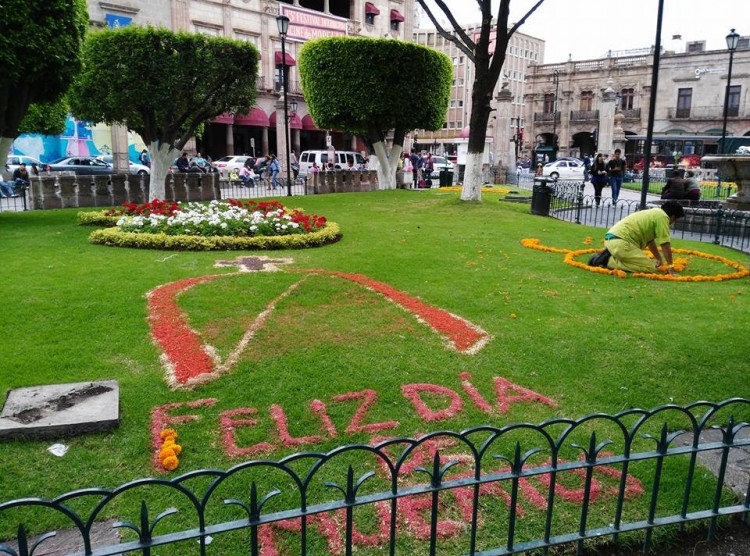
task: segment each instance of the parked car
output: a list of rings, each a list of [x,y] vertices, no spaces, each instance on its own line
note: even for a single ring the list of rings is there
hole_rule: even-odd
[[[129,159],[129,171],[131,174],[144,175],[150,175],[150,169],[149,167],[139,163],[135,163]],[[113,157],[110,155],[102,155],[95,158],[108,164],[113,165]]]
[[[584,180],[584,166],[581,161],[573,160],[556,160],[558,161],[547,163],[543,168],[543,176],[547,176],[556,179]]]
[[[239,172],[249,158],[254,166],[254,159],[250,156],[225,156],[214,162],[214,165],[220,174],[221,178],[226,179],[231,171],[236,170]]]
[[[61,171],[73,172],[79,175],[90,175],[113,174],[115,173],[113,166],[103,161],[91,156],[75,156],[73,157],[67,157],[56,160],[49,164],[49,169],[54,172]]]
[[[328,150],[313,150],[302,152],[299,158],[299,176],[306,176],[315,161],[322,172],[328,164]],[[350,151],[335,151],[336,160],[333,161],[335,169],[343,169],[348,167],[350,161],[354,167],[367,164],[364,158],[360,153]]]
[[[434,180],[439,180],[439,174],[441,170],[445,170],[454,171],[454,165],[451,161],[446,158],[442,156],[436,156],[434,154],[432,158],[433,162],[433,171],[429,177]]]
[[[47,171],[49,166],[35,158],[23,155],[8,155],[6,162],[6,170],[12,173],[19,167],[21,163],[25,164],[29,173],[32,173],[32,165],[36,165],[39,171]]]

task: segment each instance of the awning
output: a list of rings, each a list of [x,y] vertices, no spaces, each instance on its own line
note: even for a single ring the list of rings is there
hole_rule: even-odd
[[[290,116],[290,120],[289,125],[290,129],[303,129],[302,121],[296,113],[292,113]],[[277,119],[276,116],[276,112],[273,112],[269,118],[269,122],[271,127],[275,127]]]
[[[393,21],[403,22],[405,19],[403,15],[396,9],[391,9],[390,16],[390,20]]]
[[[321,131],[316,125],[313,119],[309,113],[303,117],[301,121],[303,130],[316,131]]]
[[[282,57],[282,51],[275,51],[275,65],[278,66],[286,65],[287,66],[296,66],[296,60],[287,52],[285,52],[285,58]],[[286,61],[285,65],[283,62],[284,58]]]
[[[366,14],[379,15],[380,11],[375,5],[370,2],[366,2],[365,5],[365,12]]]
[[[227,124],[233,124],[234,122],[234,115],[230,113],[224,113],[214,119],[212,123]]]
[[[248,114],[240,115],[236,115],[233,122],[238,125],[242,125],[264,127],[269,127],[269,118],[261,108],[255,107]]]

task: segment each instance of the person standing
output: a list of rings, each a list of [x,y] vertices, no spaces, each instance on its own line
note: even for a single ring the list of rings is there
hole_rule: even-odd
[[[271,174],[271,179],[272,187],[274,190],[281,186],[278,176],[280,171],[280,164],[275,154],[271,154],[269,166]]]
[[[584,165],[584,182],[589,180],[589,178],[591,174],[591,170],[592,162],[590,157],[587,153],[586,155],[585,153],[583,161]]]
[[[678,219],[684,216],[684,208],[677,201],[667,201],[660,207],[636,212],[624,217],[605,233],[605,249],[589,259],[588,265],[623,271],[652,273],[664,262],[669,265],[668,273],[673,275],[673,260],[669,228]],[[653,256],[652,260],[644,252],[646,247]],[[659,247],[663,256],[659,253]]]
[[[421,157],[417,154],[416,149],[412,149],[410,159],[412,169],[413,179],[413,188],[417,188],[419,180],[419,171],[422,162]]]
[[[591,168],[591,182],[594,188],[595,205],[599,208],[601,201],[602,191],[608,180],[607,167],[604,161],[602,153],[598,153]]]
[[[432,185],[431,177],[434,170],[434,164],[433,159],[431,153],[427,153],[423,163],[423,173],[425,181],[425,187],[431,187]]]
[[[621,151],[619,148],[614,150],[614,157],[607,162],[607,170],[609,178],[609,182],[611,189],[612,199],[613,205],[617,202],[622,184],[626,165],[625,160],[621,158]]]

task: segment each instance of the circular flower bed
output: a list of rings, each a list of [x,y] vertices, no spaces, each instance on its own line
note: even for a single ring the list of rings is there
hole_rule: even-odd
[[[712,275],[686,275],[680,276],[667,273],[667,264],[656,269],[664,273],[642,273],[638,272],[630,273],[623,271],[589,266],[585,263],[576,260],[577,257],[598,252],[600,249],[584,249],[578,250],[562,249],[544,246],[538,238],[527,238],[521,240],[521,244],[525,247],[547,252],[565,254],[564,262],[572,266],[592,272],[625,278],[629,275],[633,277],[666,281],[689,282],[721,281],[739,279],[750,276],[750,270],[746,269],[742,264],[723,257],[694,250],[672,248],[672,253],[702,258],[719,262],[735,270],[735,272]],[[675,258],[674,263],[674,270],[681,273],[687,269],[688,263],[687,258]],[[584,243],[591,244],[587,237]]]
[[[79,222],[86,224],[114,226],[108,229],[94,231],[90,236],[91,242],[113,246],[183,250],[270,249],[301,248],[321,245],[335,241],[340,237],[339,227],[322,216],[305,214],[301,209],[288,210],[278,201],[262,202],[252,201],[212,201],[207,204],[193,202],[181,204],[165,201],[156,200],[142,205],[126,203],[121,208],[98,212],[79,212]]]

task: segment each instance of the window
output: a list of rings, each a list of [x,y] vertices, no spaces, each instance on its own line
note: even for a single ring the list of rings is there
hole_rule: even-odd
[[[692,88],[678,88],[678,94],[676,114],[676,118],[689,118],[690,114],[692,97]]]
[[[621,89],[621,93],[620,106],[621,110],[632,110],[634,102],[634,89],[632,88]]]
[[[739,109],[741,89],[741,85],[730,85],[727,100],[728,116],[739,116]]]
[[[375,15],[371,13],[366,13],[365,16],[365,23],[368,24],[373,25],[375,21],[374,22]]]
[[[548,93],[544,95],[544,99],[543,112],[546,113],[550,113],[554,112],[555,96],[553,93]]]
[[[464,101],[463,100],[459,100],[458,103],[458,107],[463,107],[464,103]]]
[[[450,108],[455,108],[456,106],[456,102],[455,100],[451,100],[450,103]]]
[[[593,103],[594,95],[593,91],[582,91],[580,99],[580,111],[591,111],[593,108]]]

